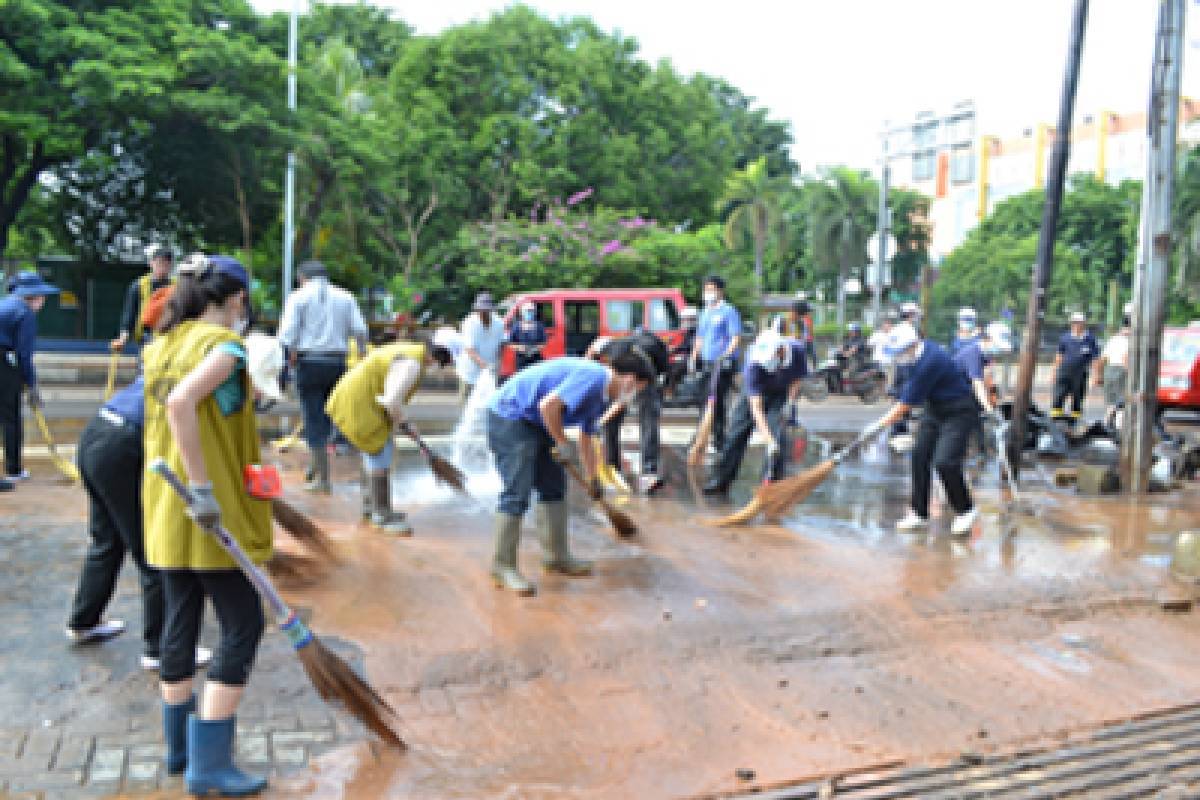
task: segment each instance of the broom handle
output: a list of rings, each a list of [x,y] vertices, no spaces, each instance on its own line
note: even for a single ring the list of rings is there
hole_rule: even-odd
[[[228,530],[219,525],[215,530],[210,532],[222,547],[235,561],[260,594],[266,599],[279,623],[291,637],[291,632],[285,627],[294,616],[293,612],[282,599],[268,577],[252,562]],[[164,459],[158,457],[149,466],[149,470],[163,478],[187,505],[191,506],[192,498],[190,491],[170,468]]]
[[[407,422],[403,422],[398,425],[399,429],[407,435],[416,443],[418,447],[427,458],[432,458],[432,454],[429,448],[422,438],[415,432]]]
[[[873,424],[864,430],[853,440],[834,455],[833,459],[835,463],[839,464],[849,455],[877,435],[882,430]]]

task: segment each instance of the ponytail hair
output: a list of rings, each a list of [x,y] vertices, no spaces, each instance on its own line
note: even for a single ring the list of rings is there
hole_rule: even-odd
[[[220,305],[239,292],[247,291],[244,282],[223,271],[218,270],[210,261],[194,271],[180,271],[175,286],[157,327],[156,333],[165,333],[184,322],[199,318],[212,305]]]

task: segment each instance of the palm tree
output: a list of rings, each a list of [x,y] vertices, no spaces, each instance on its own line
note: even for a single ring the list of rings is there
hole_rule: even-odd
[[[780,213],[779,203],[782,193],[792,185],[787,177],[771,177],[767,169],[767,160],[765,156],[727,178],[724,192],[717,206],[725,221],[724,233],[726,245],[732,248],[736,246],[739,235],[748,232],[753,241],[755,264],[756,287],[761,293],[763,276],[763,260],[768,234],[777,221]]]
[[[837,167],[827,171],[808,185],[808,231],[814,263],[830,271],[837,270],[837,321],[839,326],[845,325],[845,287],[851,266],[855,264],[865,264],[867,260],[866,244],[876,226],[878,187],[867,173],[843,167]]]

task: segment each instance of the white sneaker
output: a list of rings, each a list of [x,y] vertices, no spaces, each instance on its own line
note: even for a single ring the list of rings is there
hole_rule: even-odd
[[[910,508],[905,516],[896,523],[896,529],[903,531],[911,531],[923,528],[928,525],[928,519],[919,515],[915,511]]]
[[[91,628],[79,629],[65,628],[65,635],[73,644],[88,644],[102,642],[120,635],[125,631],[126,625],[122,620],[114,619],[105,621]]]
[[[211,663],[212,657],[212,651],[208,648],[197,646],[195,656],[195,664],[197,669],[201,669],[206,667]],[[158,671],[161,665],[161,661],[159,657],[142,655],[140,660],[142,669],[148,671]]]
[[[956,516],[952,522],[951,529],[952,533],[957,534],[965,534],[970,532],[978,516],[978,508],[974,507],[969,510]]]

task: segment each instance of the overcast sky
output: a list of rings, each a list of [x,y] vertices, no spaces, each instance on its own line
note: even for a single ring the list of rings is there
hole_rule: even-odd
[[[793,127],[795,158],[807,172],[818,164],[839,163],[868,167],[876,162],[883,122],[909,121],[919,110],[943,110],[962,98],[976,100],[980,132],[1009,136],[1039,121],[1056,121],[1073,1],[1067,0],[738,0],[532,0],[525,3],[550,17],[588,16],[604,29],[636,38],[647,61],[668,58],[681,73],[703,72],[725,78]],[[1153,0],[1092,0],[1075,114],[1145,110],[1158,2]],[[375,0],[423,34],[487,16],[514,3],[499,0]],[[1200,97],[1200,30],[1187,29],[1183,87],[1185,96]],[[260,10],[287,10],[292,0],[250,0]],[[1189,0],[1189,23],[1200,24],[1194,7],[1200,0]]]

